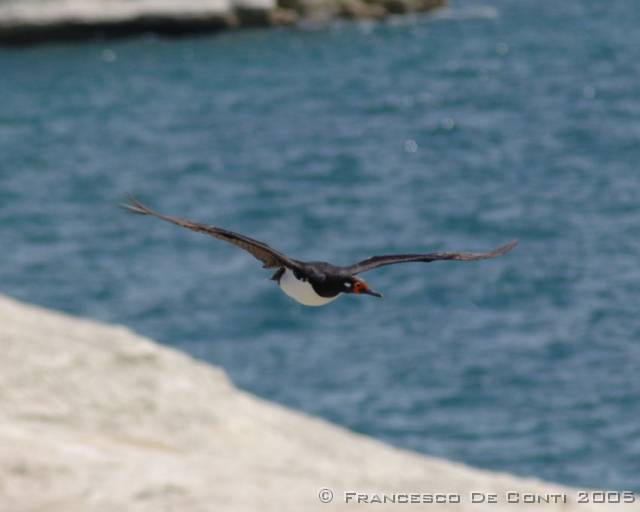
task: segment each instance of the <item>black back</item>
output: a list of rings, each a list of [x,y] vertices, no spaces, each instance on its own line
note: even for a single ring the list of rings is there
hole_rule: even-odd
[[[345,291],[344,282],[350,280],[351,276],[344,268],[332,265],[326,262],[297,262],[302,266],[300,270],[293,269],[294,275],[299,279],[307,280],[312,286],[318,295],[328,298],[333,297],[340,293]]]

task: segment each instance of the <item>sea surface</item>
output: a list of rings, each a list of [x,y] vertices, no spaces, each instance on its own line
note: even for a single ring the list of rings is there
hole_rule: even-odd
[[[225,368],[239,387],[402,447],[486,468],[584,486],[640,491],[640,7],[635,0],[458,1],[435,15],[297,29],[244,31],[207,37],[165,40],[148,36],[126,40],[0,50],[0,293],[71,313],[119,324]],[[517,237],[521,243],[513,253],[493,261],[417,264],[387,267],[362,276],[385,298],[347,296],[321,309],[300,306],[281,293],[252,257],[224,243],[151,219],[129,215],[116,206],[130,193],[161,211],[237,230],[269,243],[294,257],[348,264],[375,254],[440,250],[487,250]]]

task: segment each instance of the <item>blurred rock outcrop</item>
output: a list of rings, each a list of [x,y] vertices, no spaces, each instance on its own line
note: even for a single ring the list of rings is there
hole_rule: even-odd
[[[180,0],[0,0],[0,44],[25,44],[51,40],[79,40],[106,37],[119,37],[148,32],[168,36],[173,36],[243,27],[258,27],[295,24],[298,20],[325,21],[336,17],[353,18],[379,18],[389,14],[427,11],[446,5],[446,0]]]

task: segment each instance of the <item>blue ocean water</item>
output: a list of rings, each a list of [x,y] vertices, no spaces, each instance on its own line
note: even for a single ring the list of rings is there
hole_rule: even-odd
[[[0,50],[0,292],[67,312],[118,323],[224,367],[240,387],[400,446],[478,466],[579,485],[640,491],[640,192],[640,9],[634,0],[591,0],[520,2],[458,0],[435,16],[396,18],[380,23],[340,23],[322,29],[253,31],[170,41],[153,38]],[[280,292],[252,258],[220,242],[149,219],[126,215],[115,206],[130,192],[159,210],[245,232],[301,259],[323,259],[344,265],[378,253],[441,250],[485,250],[518,237],[518,250],[499,260],[471,263],[446,262],[388,267],[363,276],[386,298],[347,297],[320,309],[299,307]]]

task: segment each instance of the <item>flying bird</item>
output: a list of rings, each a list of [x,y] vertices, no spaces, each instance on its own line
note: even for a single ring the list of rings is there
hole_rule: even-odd
[[[473,261],[499,257],[511,251],[517,244],[516,240],[485,253],[457,252],[440,252],[421,254],[403,254],[374,256],[350,266],[337,266],[326,262],[318,261],[305,262],[291,258],[264,243],[244,235],[218,227],[199,223],[158,213],[145,206],[135,199],[130,199],[128,203],[121,205],[128,211],[139,214],[152,216],[188,229],[209,235],[234,245],[246,251],[263,263],[263,268],[278,268],[271,279],[275,281],[285,294],[301,304],[308,306],[320,306],[330,303],[342,294],[365,294],[382,298],[382,294],[371,289],[358,275],[364,272],[387,265],[411,262],[429,262],[441,260]]]

